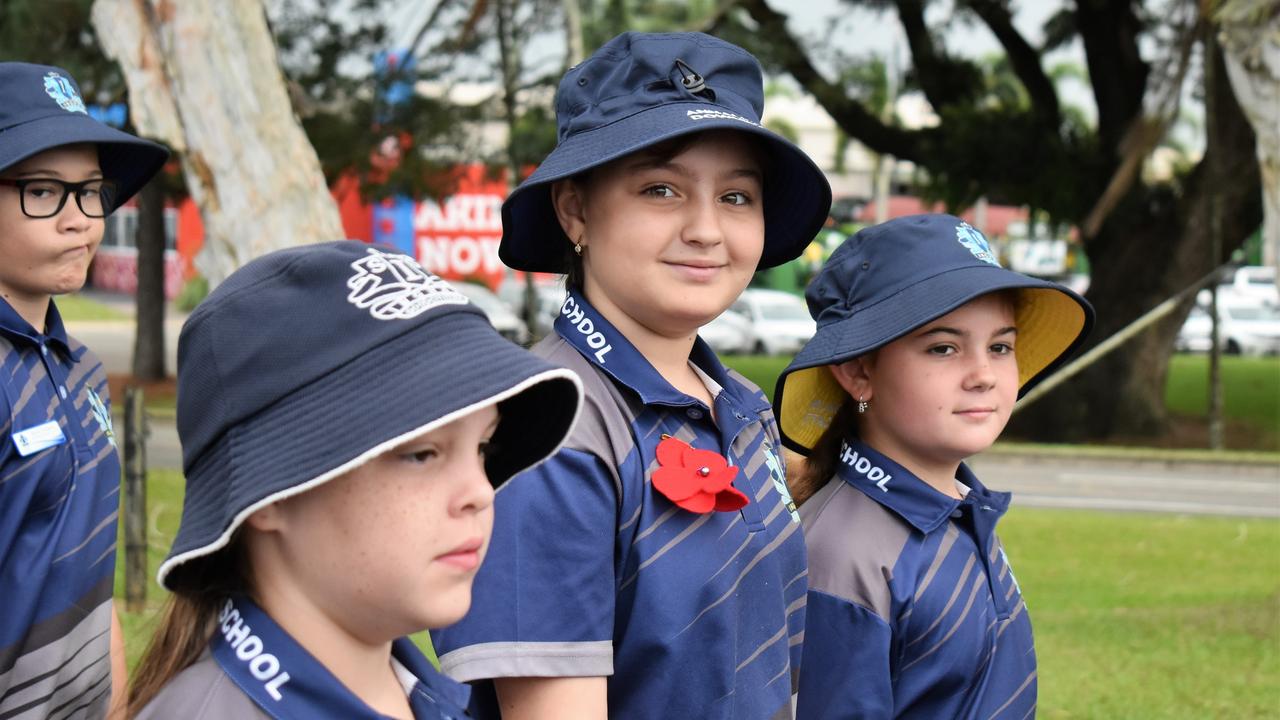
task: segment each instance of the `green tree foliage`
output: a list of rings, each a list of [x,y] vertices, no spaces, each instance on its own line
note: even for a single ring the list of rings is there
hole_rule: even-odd
[[[5,0],[0,6],[0,58],[59,66],[68,70],[76,79],[88,102],[106,104],[122,100],[125,92],[123,80],[115,64],[106,60],[98,46],[89,14],[93,0]]]
[[[716,0],[651,0],[643,2],[639,0],[582,0],[584,45],[588,54],[616,35],[629,30],[645,32],[668,32],[696,27],[712,15],[717,9]]]
[[[358,0],[337,4],[308,0],[272,0],[268,5],[269,16],[293,102],[330,184],[344,173],[355,172],[367,197],[385,197],[397,194],[432,196],[449,192],[452,187],[450,168],[471,156],[466,123],[479,117],[479,109],[451,103],[443,91],[448,88],[447,68],[441,64],[408,57],[408,48],[392,48],[396,28],[390,26],[393,4],[384,0]],[[431,83],[437,92],[417,92],[420,83]],[[395,60],[388,60],[387,53],[402,52]]]
[[[788,29],[780,0],[737,0],[726,5],[710,26],[712,31],[750,48],[770,67],[785,70],[819,101],[844,132],[876,152],[913,162],[921,170],[928,194],[959,210],[982,197],[1044,211],[1053,222],[1079,227],[1093,274],[1089,295],[1100,313],[1091,343],[1099,342],[1208,272],[1235,249],[1260,223],[1260,183],[1252,132],[1225,80],[1202,92],[1206,115],[1216,120],[1204,157],[1175,178],[1153,181],[1140,175],[1141,159],[1155,146],[1177,114],[1177,102],[1193,48],[1207,26],[1191,0],[1067,0],[1045,26],[1043,46],[1033,46],[1013,24],[1014,3],[1003,0],[843,0],[848,5],[895,15],[911,50],[906,87],[921,92],[941,121],[934,127],[909,129],[882,117],[869,96],[851,91],[847,73],[856,65],[813,38],[798,38]],[[1122,435],[1137,438],[1162,432],[1166,421],[1161,392],[1173,338],[1183,317],[1175,313],[1019,415],[1017,429],[1040,438],[1062,440]],[[1097,108],[1097,121],[1090,124],[1078,110],[1064,107],[1043,57],[1047,51],[1078,40],[1085,53],[1085,77]],[[962,23],[987,29],[1002,47],[999,56],[977,60],[958,56],[948,46],[952,28]],[[1210,230],[1214,216],[1221,218],[1222,252],[1211,255]],[[834,57],[834,80],[817,65]],[[1207,59],[1223,78],[1220,52]],[[943,23],[928,9],[943,9]],[[1095,229],[1088,220],[1105,218]]]

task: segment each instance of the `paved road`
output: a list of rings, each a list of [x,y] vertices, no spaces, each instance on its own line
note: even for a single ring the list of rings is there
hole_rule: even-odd
[[[990,453],[972,460],[971,465],[987,487],[1013,491],[1017,506],[1037,507],[1140,511],[1280,518],[1280,468],[1268,465],[1235,463],[1214,464],[1107,458],[1076,458],[1052,456],[1015,456]]]
[[[102,360],[108,373],[127,373],[131,371],[135,329],[135,320],[75,321],[66,323],[68,332],[95,352]],[[165,324],[165,339],[167,354],[167,368],[170,375],[177,371],[177,342],[184,318],[167,318]]]

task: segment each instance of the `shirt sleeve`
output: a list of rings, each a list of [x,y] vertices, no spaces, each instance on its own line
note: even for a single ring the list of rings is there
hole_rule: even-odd
[[[583,677],[612,675],[615,592],[615,540],[617,532],[618,499],[613,477],[599,457],[576,449],[562,449],[555,457],[507,482],[496,495],[494,528],[488,553],[473,585],[471,610],[461,622],[431,634],[444,672],[459,682],[504,677]]]
[[[890,666],[892,628],[872,611],[857,604],[826,593],[811,590],[808,595],[805,637],[798,692],[797,720],[867,720],[893,717],[894,707]]]

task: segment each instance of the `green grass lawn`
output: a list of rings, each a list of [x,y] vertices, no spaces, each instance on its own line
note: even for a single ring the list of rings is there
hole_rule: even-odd
[[[1270,427],[1273,432],[1280,432],[1280,357],[1223,357],[1222,365],[1224,410],[1228,417],[1262,426]],[[1175,354],[1171,359],[1166,392],[1167,407],[1173,413],[1190,416],[1202,416],[1208,413],[1208,371],[1209,359],[1206,355],[1186,354]]]
[[[1280,699],[1280,521],[1020,509],[1015,508],[1002,524],[1001,534],[1030,609],[1037,640],[1041,689],[1040,718],[1276,718]],[[175,471],[153,471],[149,477],[149,573],[153,575],[168,548],[180,516],[182,480]],[[130,665],[135,665],[154,627],[153,617],[164,596],[151,581],[146,611],[122,614]],[[123,598],[123,558],[117,564],[117,596]]]
[[[130,319],[129,315],[108,306],[75,294],[59,295],[54,301],[63,320],[71,322],[78,321],[125,320]]]
[[[1275,718],[1280,710],[1280,521],[1016,509],[1003,521],[1001,534],[1029,607],[1035,632],[1040,671],[1040,718]]]

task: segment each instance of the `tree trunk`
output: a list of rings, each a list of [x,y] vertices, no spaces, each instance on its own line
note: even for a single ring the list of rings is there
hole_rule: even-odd
[[[190,194],[202,211],[206,243],[195,263],[212,287],[250,259],[279,248],[344,237],[343,227],[314,152],[293,113],[260,0],[96,0],[91,15],[105,53],[119,62],[129,87],[132,118],[140,133],[167,143],[179,153]]]
[[[164,257],[165,249],[164,200],[160,179],[156,178],[147,184],[137,196],[138,223],[136,237],[137,252],[136,327],[133,360],[133,375],[136,380],[158,380],[166,377],[164,320],[165,302],[165,278]]]
[[[1205,156],[1184,183],[1181,198],[1169,190],[1134,189],[1087,247],[1092,273],[1088,297],[1097,311],[1098,320],[1087,348],[1104,340],[1159,303],[1199,279],[1225,260],[1262,221],[1254,135],[1227,83],[1219,82],[1206,102],[1206,113],[1215,113],[1215,137],[1209,139]],[[1051,441],[1068,442],[1108,437],[1139,439],[1158,436],[1168,428],[1163,396],[1171,347],[1186,311],[1174,313],[1030,407],[1021,410],[1010,425],[1011,434]],[[1224,246],[1220,257],[1211,257],[1211,212],[1214,196],[1220,197]],[[1225,76],[1220,52],[1214,56],[1219,78]]]
[[[1233,0],[1223,5],[1217,18],[1222,22],[1222,42],[1225,52],[1227,74],[1235,94],[1257,135],[1257,155],[1262,172],[1264,215],[1263,248],[1263,262],[1280,268],[1280,11],[1271,0]]]

